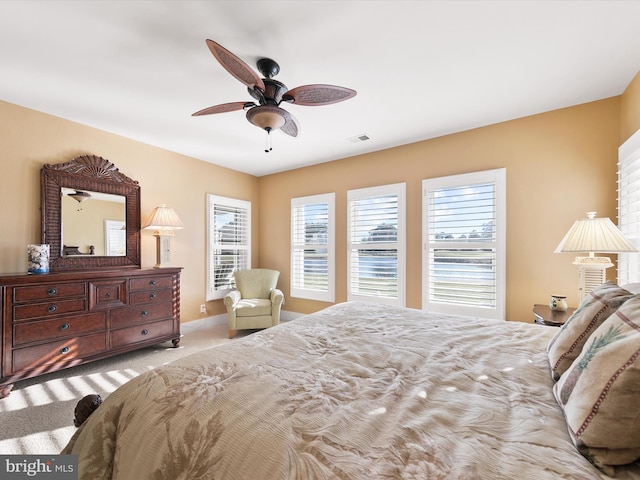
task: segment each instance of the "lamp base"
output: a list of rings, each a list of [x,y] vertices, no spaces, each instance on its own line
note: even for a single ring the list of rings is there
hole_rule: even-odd
[[[606,269],[610,267],[614,266],[609,257],[601,257],[589,256],[587,257],[575,257],[573,264],[579,266],[579,289],[578,294],[580,304],[584,301],[592,290],[606,281]]]
[[[154,236],[156,237],[156,244],[157,262],[153,268],[166,268],[171,266],[170,255],[170,239],[173,233],[158,232],[154,232]]]

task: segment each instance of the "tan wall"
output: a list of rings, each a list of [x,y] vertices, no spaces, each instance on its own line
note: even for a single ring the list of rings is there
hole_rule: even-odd
[[[550,294],[566,294],[570,305],[577,305],[577,270],[571,263],[574,255],[552,253],[574,221],[592,211],[616,219],[616,164],[620,130],[620,96],[609,99],[537,115],[379,152],[259,178],[261,265],[281,270],[280,287],[286,292],[286,310],[307,313],[325,307],[325,303],[288,297],[289,288],[290,198],[336,191],[336,302],[346,301],[346,193],[350,189],[400,182],[407,184],[407,307],[421,308],[421,179],[502,167],[507,168],[507,319],[531,321],[533,303],[547,303]],[[615,279],[614,268],[609,274]]]
[[[630,136],[640,129],[640,72],[638,72],[635,77],[627,87],[621,98],[621,128],[620,144],[624,143]]]
[[[205,303],[205,258],[206,192],[250,201],[254,204],[252,232],[253,249],[252,254],[255,264],[259,264],[258,237],[259,210],[256,205],[258,196],[258,178],[214,165],[89,127],[1,101],[0,102],[0,219],[3,230],[0,239],[0,273],[27,272],[26,244],[40,243],[40,169],[43,164],[66,162],[80,155],[92,154],[100,156],[114,163],[123,174],[140,182],[141,189],[141,208],[143,224],[155,206],[164,202],[175,209],[185,226],[172,240],[172,265],[184,267],[181,278],[181,314],[183,323],[202,317],[199,311],[200,304]],[[142,231],[142,267],[152,267],[155,263],[155,239],[150,231]],[[226,312],[221,301],[207,303],[208,316]]]

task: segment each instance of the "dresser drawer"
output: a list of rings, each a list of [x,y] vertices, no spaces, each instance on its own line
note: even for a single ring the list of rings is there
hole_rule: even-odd
[[[60,338],[74,337],[93,332],[102,332],[106,331],[107,326],[105,313],[101,312],[84,315],[65,316],[54,319],[17,323],[14,328],[13,341],[13,346],[20,346],[29,343],[38,342]]]
[[[171,288],[173,285],[173,276],[155,276],[153,277],[148,277],[132,278],[130,281],[130,287],[132,292],[135,291],[164,288]]]
[[[79,298],[68,300],[55,300],[45,303],[38,303],[14,306],[14,321],[28,320],[43,317],[50,317],[55,315],[84,312],[86,309],[86,298]]]
[[[89,309],[93,311],[99,309],[112,308],[125,305],[127,304],[126,297],[126,279],[116,279],[118,280],[100,281],[92,281],[89,285]]]
[[[16,303],[28,301],[54,299],[63,297],[82,296],[86,295],[86,283],[75,283],[48,285],[29,286],[17,287],[13,288],[13,301]]]
[[[134,292],[130,294],[130,305],[137,305],[147,303],[159,303],[165,301],[171,301],[172,299],[173,291],[170,289],[159,290],[155,289],[146,291]]]
[[[19,348],[13,350],[13,371],[28,370],[38,369],[44,366],[56,364],[55,370],[75,364],[74,360],[80,359],[99,354],[107,350],[107,338],[106,333],[100,333],[85,336],[72,338],[65,340],[60,340],[41,345],[31,347]]]
[[[155,304],[147,304],[135,307],[131,307],[115,309],[111,311],[111,328],[115,329],[148,322],[154,320],[173,318],[173,302],[163,302]]]
[[[165,320],[167,321],[153,322],[111,331],[111,347],[116,348],[139,342],[146,342],[157,338],[169,336],[173,334],[173,320]]]

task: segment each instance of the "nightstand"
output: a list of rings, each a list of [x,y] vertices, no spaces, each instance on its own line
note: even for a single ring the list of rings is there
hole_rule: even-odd
[[[543,325],[556,326],[562,326],[569,318],[575,312],[576,308],[568,308],[565,312],[557,311],[552,311],[548,305],[540,304],[535,304],[533,310],[535,323]]]

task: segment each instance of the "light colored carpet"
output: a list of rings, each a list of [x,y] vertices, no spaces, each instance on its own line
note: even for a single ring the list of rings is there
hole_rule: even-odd
[[[32,379],[16,382],[10,395],[0,401],[0,454],[58,454],[76,430],[73,424],[74,410],[78,400],[90,393],[97,393],[105,398],[117,388],[132,378],[150,369],[204,349],[229,342],[227,326],[199,321],[182,325],[182,337],[179,348],[173,348],[170,342],[121,355],[111,358],[45,375]],[[240,331],[236,339],[251,333]]]

